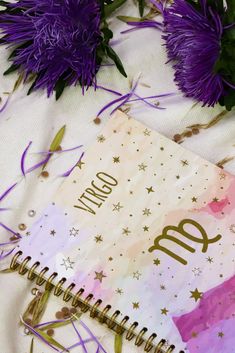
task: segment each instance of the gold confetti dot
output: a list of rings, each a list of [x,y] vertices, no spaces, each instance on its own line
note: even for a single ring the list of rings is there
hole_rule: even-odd
[[[98,117],[97,117],[92,121],[97,125],[99,125],[101,123],[101,119]]]
[[[193,134],[196,135],[200,133],[198,132],[200,132],[198,128],[193,128],[192,131]]]
[[[51,337],[52,336],[54,335],[54,330],[52,329],[48,329],[47,331],[47,335]]]
[[[191,131],[187,131],[185,134],[186,137],[191,137],[193,133]]]
[[[22,223],[18,225],[18,228],[22,231],[26,230],[27,226],[23,223]]]
[[[60,310],[59,312],[56,312],[55,317],[58,319],[62,319],[63,318],[63,314]]]
[[[48,178],[49,176],[49,172],[47,171],[43,171],[42,170],[41,175],[43,178]]]
[[[181,135],[179,134],[175,134],[173,138],[176,143],[180,141],[181,141]]]

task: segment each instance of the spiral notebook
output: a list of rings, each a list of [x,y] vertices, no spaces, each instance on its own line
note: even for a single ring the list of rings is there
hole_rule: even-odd
[[[30,234],[22,239],[15,251],[11,266],[18,267],[20,274],[27,273],[29,279],[37,278],[37,284],[54,285],[54,293],[85,311],[89,311],[90,315],[143,348],[145,352],[152,352],[229,353],[235,352],[234,338],[235,310],[235,177],[227,173],[119,111],[108,122],[78,166],[66,180],[30,230]]]

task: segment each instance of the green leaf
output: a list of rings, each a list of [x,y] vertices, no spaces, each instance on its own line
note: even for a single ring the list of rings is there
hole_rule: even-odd
[[[50,146],[50,149],[48,150],[52,151],[50,152],[57,151],[59,147],[60,146],[64,136],[66,128],[66,125],[64,125],[57,133],[54,138]]]
[[[127,0],[114,0],[113,2],[104,6],[104,14],[105,18],[109,17],[112,13],[124,4]]]
[[[3,74],[5,76],[10,74],[16,71],[21,66],[19,65],[12,64]]]
[[[138,0],[139,10],[140,16],[143,17],[145,5],[145,0]]]
[[[225,108],[229,111],[233,110],[232,109],[235,105],[235,90],[230,89],[228,94],[227,95],[222,97],[219,102],[221,104],[219,105],[225,106]]]
[[[109,57],[113,60],[117,67],[117,68],[121,74],[125,77],[127,77],[127,75],[124,68],[122,63],[120,59],[116,53],[110,46],[106,45],[105,46],[105,50],[108,56]]]
[[[66,86],[66,81],[62,79],[59,79],[56,84],[55,88],[56,96],[56,100],[58,100],[61,96]]]
[[[122,341],[123,343],[122,336],[117,334],[115,335],[114,348],[114,352],[117,353],[122,353]]]
[[[34,342],[34,338],[32,338],[30,348],[30,353],[33,353]]]
[[[32,325],[34,326],[38,324],[39,323],[46,308],[47,303],[51,292],[52,291],[48,289],[46,290],[45,290],[43,294],[38,298],[40,298],[36,303],[36,304],[33,309],[32,320]]]
[[[1,274],[6,273],[12,273],[16,271],[16,270],[9,268],[5,268],[7,269],[0,270],[0,272]]]
[[[52,152],[57,151],[59,147],[60,146],[64,136],[66,128],[66,125],[64,125],[57,133],[54,138],[50,146],[49,151]],[[43,165],[42,169],[44,170],[48,162],[47,162]]]
[[[126,23],[129,22],[141,22],[144,20],[142,19],[137,17],[125,16],[117,16],[117,20],[118,19]]]
[[[23,81],[24,77],[24,75],[22,72],[18,77],[15,83],[13,88],[13,92],[15,92],[20,86]]]
[[[64,321],[60,322],[52,323],[41,327],[40,329],[44,331],[44,330],[53,329],[65,326],[71,324],[71,320],[74,321],[79,321],[82,315],[82,313],[77,313],[73,315],[72,318],[70,318]]]
[[[63,351],[68,352],[68,350],[58,342],[46,333],[44,331],[37,329],[34,330],[39,333],[47,342]]]

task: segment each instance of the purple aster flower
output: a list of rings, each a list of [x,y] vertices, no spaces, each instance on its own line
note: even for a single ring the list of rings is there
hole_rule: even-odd
[[[13,62],[13,67],[22,69],[25,73],[26,78],[29,74],[36,74],[36,79],[33,85],[35,89],[41,88],[47,90],[49,97],[54,89],[63,90],[64,86],[80,83],[83,89],[92,85],[96,74],[100,66],[101,61],[96,54],[102,40],[100,29],[101,19],[101,13],[100,2],[97,0],[20,0],[15,3],[7,4],[7,10],[1,14],[0,23],[0,29],[2,30],[4,43],[15,49],[11,58]]]
[[[166,47],[169,60],[174,62],[175,76],[175,81],[180,89],[187,96],[203,102],[203,105],[214,106],[225,93],[224,82],[223,78],[220,73],[215,71],[215,66],[220,56],[221,48],[221,40],[223,32],[220,16],[206,4],[206,0],[201,0],[201,11],[196,9],[195,7],[184,0],[175,0],[171,6],[163,10],[165,33],[163,36],[166,42]]]

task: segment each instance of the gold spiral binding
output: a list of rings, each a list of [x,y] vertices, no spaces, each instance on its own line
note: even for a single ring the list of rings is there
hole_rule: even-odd
[[[91,302],[94,296],[91,292],[84,299],[84,289],[80,288],[75,294],[72,290],[76,287],[75,283],[71,283],[68,287],[64,289],[64,285],[67,280],[66,278],[61,278],[57,283],[53,283],[58,275],[55,271],[49,276],[45,277],[45,274],[49,271],[49,267],[42,268],[40,272],[37,272],[38,267],[40,266],[40,262],[35,262],[30,268],[28,265],[31,260],[30,256],[25,257],[22,261],[18,261],[23,255],[22,251],[18,251],[13,257],[11,261],[10,268],[13,270],[17,270],[21,275],[25,275],[27,272],[27,278],[32,281],[36,278],[36,284],[41,287],[44,283],[46,289],[53,289],[54,296],[61,296],[63,293],[63,301],[67,302],[72,301],[71,306],[80,308],[81,312],[89,312],[90,317],[95,318],[102,324],[106,324],[108,328],[120,335],[125,335],[125,337],[129,342],[135,338],[134,343],[138,347],[143,346],[144,352],[163,353],[172,353],[176,348],[172,345],[168,346],[168,348],[165,348],[166,340],[162,339],[158,342],[154,342],[157,336],[155,333],[146,338],[145,337],[148,330],[144,327],[137,333],[138,322],[134,322],[127,327],[129,320],[129,316],[124,316],[120,322],[119,317],[122,313],[117,309],[111,316],[109,313],[112,308],[110,304],[101,309],[102,299],[97,299],[93,305]],[[185,353],[183,350],[178,353]]]

